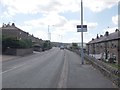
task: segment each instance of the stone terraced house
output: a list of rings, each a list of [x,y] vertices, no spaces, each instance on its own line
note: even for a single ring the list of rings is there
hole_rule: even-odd
[[[35,37],[34,36],[29,34],[29,33],[22,30],[17,27],[16,27],[14,23],[11,24],[13,25],[7,24],[3,24],[1,28],[0,29],[1,31],[2,29],[2,35],[8,37],[13,37],[17,39],[31,39],[33,43],[42,44],[43,42],[43,40]]]
[[[117,28],[115,31],[115,32],[109,34],[108,30],[105,34],[106,35],[102,35],[98,36],[97,34],[97,36],[94,40],[92,37],[92,40],[86,44],[86,50],[88,55],[91,55],[97,58],[98,59],[102,60],[106,60],[109,61],[110,59],[114,59],[117,64],[119,59],[120,59],[119,55],[120,51],[120,32]]]

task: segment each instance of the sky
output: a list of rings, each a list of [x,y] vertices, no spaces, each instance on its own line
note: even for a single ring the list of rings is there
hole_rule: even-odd
[[[29,33],[34,35],[34,36],[44,40],[48,40],[48,27],[49,25],[49,30],[51,34],[51,41],[56,42],[72,43],[73,42],[81,42],[81,33],[79,32],[77,32],[77,30],[76,26],[81,24],[81,13],[80,15],[81,10],[80,6],[81,0],[0,0],[0,25],[1,27],[3,23],[12,23],[14,22],[17,27]],[[84,10],[83,17],[83,24],[86,25],[87,25],[87,32],[84,32],[83,39],[86,43],[92,40],[92,38],[96,38],[97,34],[100,35],[104,35],[106,31],[109,31],[110,33],[114,32],[117,27],[118,29],[118,4],[119,0],[83,0],[83,12]]]

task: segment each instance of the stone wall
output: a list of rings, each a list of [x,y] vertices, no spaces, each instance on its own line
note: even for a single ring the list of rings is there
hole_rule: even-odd
[[[22,56],[26,55],[31,54],[33,53],[33,49],[31,48],[27,49],[16,49],[16,55],[18,56]]]
[[[33,53],[33,49],[32,48],[24,49],[13,49],[9,48],[3,53],[9,55],[24,56],[30,54],[32,54]]]

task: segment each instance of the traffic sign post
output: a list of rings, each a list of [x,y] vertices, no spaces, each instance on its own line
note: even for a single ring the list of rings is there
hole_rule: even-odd
[[[82,0],[81,1],[81,25],[77,25],[77,32],[81,32],[81,45],[82,43],[81,52],[81,57],[82,61],[81,64],[84,64],[84,59],[83,46],[83,32],[87,32],[87,25],[83,25],[83,5]]]
[[[83,25],[83,29],[81,25],[77,25],[77,32],[87,32],[87,25]]]

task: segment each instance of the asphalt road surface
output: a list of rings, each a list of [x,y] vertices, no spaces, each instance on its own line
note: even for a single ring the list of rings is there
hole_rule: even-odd
[[[66,50],[61,50],[58,48],[53,47],[51,50],[34,54],[20,58],[12,60],[4,61],[2,64],[2,71],[0,74],[2,74],[2,87],[5,88],[115,88],[115,85],[109,80],[105,77],[97,70],[90,65],[86,64],[84,65],[80,65],[80,57],[76,54],[70,51]]]

